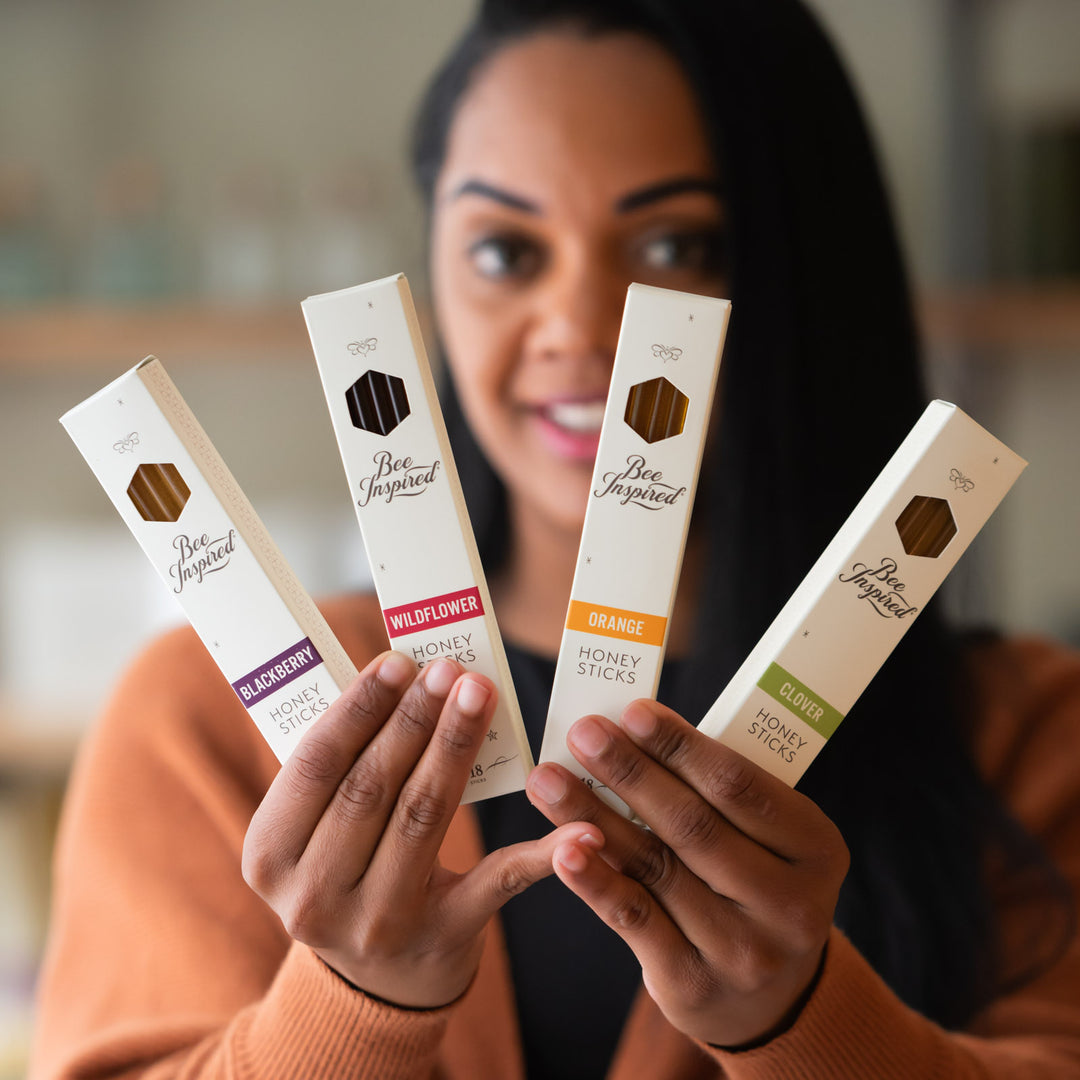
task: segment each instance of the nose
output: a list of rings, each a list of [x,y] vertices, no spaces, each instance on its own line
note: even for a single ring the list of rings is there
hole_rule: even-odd
[[[545,275],[544,287],[536,291],[526,344],[530,354],[548,360],[567,359],[601,361],[610,366],[614,358],[628,283],[605,266],[596,253],[582,252],[556,262]]]

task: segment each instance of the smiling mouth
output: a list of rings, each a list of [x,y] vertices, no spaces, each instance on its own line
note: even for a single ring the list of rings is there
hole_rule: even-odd
[[[550,403],[541,410],[541,415],[552,424],[570,433],[577,435],[597,435],[601,430],[605,409],[605,402],[600,400],[586,402],[580,401],[569,401]]]
[[[549,450],[559,458],[590,466],[595,458],[599,444],[606,403],[602,397],[585,400],[572,400],[550,401],[534,409],[538,432]]]

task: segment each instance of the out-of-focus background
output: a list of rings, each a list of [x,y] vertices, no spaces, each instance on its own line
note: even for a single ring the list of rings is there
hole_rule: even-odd
[[[32,1013],[32,989],[47,918],[48,863],[57,808],[74,748],[119,670],[142,641],[179,614],[57,422],[59,415],[150,352],[159,354],[307,586],[317,594],[363,584],[367,574],[298,304],[302,297],[404,269],[423,301],[422,213],[405,172],[408,121],[423,83],[472,8],[468,0],[234,0],[5,0],[0,6],[0,867],[0,1080],[22,1076]],[[930,381],[1033,463],[950,583],[950,603],[960,618],[1080,641],[1076,427],[1080,400],[1080,3],[1070,0],[810,0],[833,33],[860,87],[888,174],[927,334]]]

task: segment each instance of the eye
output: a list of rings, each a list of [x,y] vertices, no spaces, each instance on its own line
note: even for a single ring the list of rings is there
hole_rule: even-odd
[[[720,277],[727,271],[727,246],[725,233],[719,228],[672,231],[650,237],[639,246],[639,257],[648,269],[661,272],[688,271],[707,277]]]
[[[532,277],[542,268],[545,254],[535,241],[521,235],[507,233],[488,235],[474,242],[468,249],[469,258],[474,268],[481,276],[494,280],[518,279],[523,280]]]

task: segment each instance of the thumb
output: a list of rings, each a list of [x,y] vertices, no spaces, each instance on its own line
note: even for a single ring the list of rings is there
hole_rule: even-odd
[[[572,840],[597,850],[604,846],[604,837],[595,824],[580,822],[567,823],[538,840],[517,843],[490,853],[462,877],[456,890],[455,907],[467,923],[475,922],[477,932],[510,899],[553,872],[552,859],[555,850],[561,843]]]

